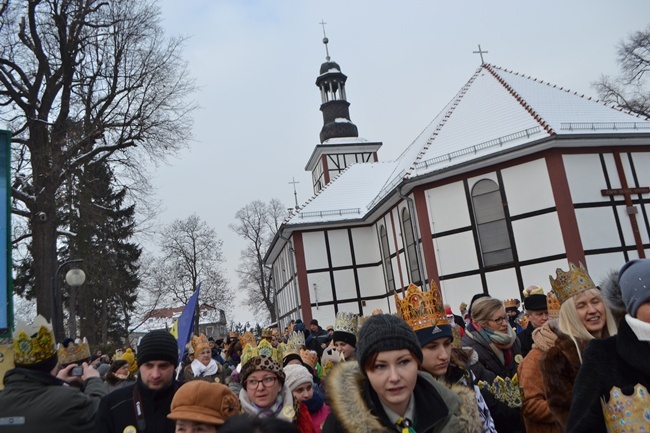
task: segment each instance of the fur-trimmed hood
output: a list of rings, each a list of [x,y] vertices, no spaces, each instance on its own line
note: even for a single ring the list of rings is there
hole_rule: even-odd
[[[346,362],[338,365],[331,371],[327,384],[327,391],[329,397],[331,412],[323,428],[323,433],[337,432],[356,433],[392,433],[396,430],[391,425],[375,393],[371,390],[368,380],[361,371],[357,362]],[[461,398],[436,380],[427,373],[419,372],[415,392],[416,398],[416,418],[418,425],[416,429],[418,433],[441,432],[463,432],[461,418],[469,416],[461,408]]]

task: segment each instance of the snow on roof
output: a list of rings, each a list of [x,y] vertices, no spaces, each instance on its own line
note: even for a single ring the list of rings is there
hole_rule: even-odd
[[[307,202],[304,206],[285,221],[286,225],[303,224],[332,221],[355,220],[363,218],[368,211],[367,206],[374,198],[388,180],[395,167],[396,162],[379,162],[377,163],[363,163],[351,165],[317,194],[314,198]]]
[[[289,225],[311,222],[331,222],[361,218],[404,179],[412,179],[460,164],[518,148],[551,136],[566,137],[581,135],[650,133],[650,120],[535,79],[490,65],[482,65],[458,93],[394,162],[356,164],[348,168],[287,221]]]
[[[360,144],[368,143],[368,140],[362,137],[335,137],[333,138],[329,138],[322,143],[322,145],[337,145],[355,143],[362,143]]]

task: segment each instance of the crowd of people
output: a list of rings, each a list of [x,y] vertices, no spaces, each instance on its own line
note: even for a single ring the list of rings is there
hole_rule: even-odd
[[[439,432],[500,433],[650,431],[650,356],[650,259],[631,260],[598,288],[582,265],[569,264],[569,270],[558,269],[550,279],[551,291],[535,285],[522,290],[523,302],[513,299],[499,300],[481,292],[460,306],[460,315],[454,315],[434,280],[425,289],[412,285],[394,296],[396,315],[377,310],[367,317],[338,311],[334,325],[323,329],[315,319],[306,324],[297,318],[281,333],[276,329],[265,329],[258,340],[251,332],[215,340],[202,334],[193,337],[180,357],[176,339],[164,329],[147,333],[136,346],[109,356],[91,353],[86,340],[68,340],[56,346],[51,326],[40,316],[30,325],[18,325],[13,341],[15,368],[6,373],[0,397],[0,426],[10,432],[60,431],[114,433],[173,432],[282,432],[319,433],[396,432],[407,433]]]

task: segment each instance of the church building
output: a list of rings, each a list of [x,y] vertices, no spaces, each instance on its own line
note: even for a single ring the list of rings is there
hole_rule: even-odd
[[[322,100],[323,125],[319,140],[305,168],[312,173],[314,196],[285,220],[276,235],[264,261],[272,267],[280,326],[295,318],[332,324],[338,311],[368,315],[377,307],[388,313],[395,313],[392,292],[405,290],[411,282],[422,287],[434,279],[456,312],[461,301],[469,302],[473,295],[482,291],[500,299],[519,297],[524,288],[535,283],[550,291],[549,277],[557,268],[568,269],[568,262],[583,263],[596,283],[630,259],[647,257],[650,247],[650,120],[529,76],[484,63],[414,141],[393,161],[380,161],[377,152],[383,143],[361,138],[351,119],[345,89],[346,77],[328,55],[316,81]]]

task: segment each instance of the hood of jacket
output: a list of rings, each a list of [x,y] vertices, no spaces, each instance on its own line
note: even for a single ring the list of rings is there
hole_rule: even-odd
[[[327,392],[331,403],[330,408],[346,432],[358,432],[375,433],[394,432],[383,409],[375,392],[371,390],[368,380],[361,371],[357,362],[346,362],[338,365],[331,372],[327,382]],[[427,373],[419,372],[415,392],[416,398],[416,410],[418,414],[416,430],[420,432],[439,431],[460,431],[461,399]],[[418,395],[426,401],[427,410],[423,412],[418,409]]]

